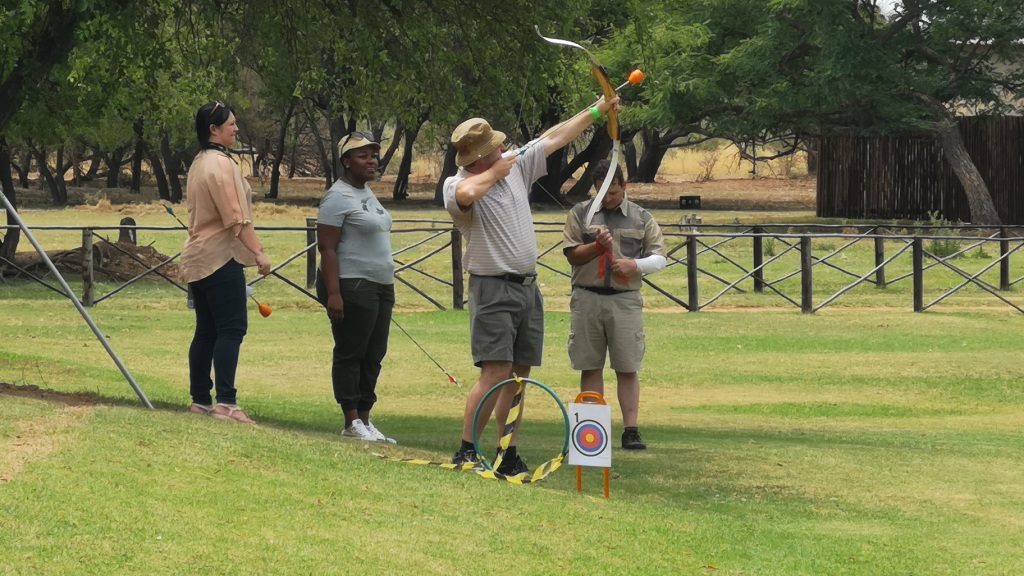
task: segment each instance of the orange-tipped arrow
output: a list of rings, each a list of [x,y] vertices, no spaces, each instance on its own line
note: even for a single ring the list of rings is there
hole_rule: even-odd
[[[627,81],[622,84],[616,88],[616,91],[620,90],[628,85],[637,85],[643,82],[645,78],[645,74],[642,70],[638,69],[634,69],[629,75]]]
[[[252,295],[249,297],[257,304],[259,313],[265,318],[270,316],[272,313],[272,309],[270,305],[260,302]]]

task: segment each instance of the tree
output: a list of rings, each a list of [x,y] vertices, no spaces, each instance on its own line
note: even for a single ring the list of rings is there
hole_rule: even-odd
[[[873,0],[684,0],[647,5],[649,28],[647,52],[657,55],[650,68],[659,82],[646,87],[650,105],[640,114],[643,123],[654,126],[681,126],[693,123],[695,110],[709,132],[738,142],[766,134],[777,138],[791,133],[800,138],[837,132],[871,134],[926,130],[941,141],[947,157],[967,193],[974,223],[992,224],[999,221],[990,195],[960,141],[952,116],[958,106],[969,104],[996,113],[1006,108],[1005,95],[1024,88],[1022,71],[995,67],[996,59],[1009,57],[1024,34],[1024,13],[1019,0],[907,0],[898,4],[891,15],[884,14]]]

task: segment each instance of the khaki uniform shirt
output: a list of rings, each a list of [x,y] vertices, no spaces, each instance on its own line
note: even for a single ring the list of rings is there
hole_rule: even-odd
[[[572,267],[572,285],[576,287],[609,288],[617,290],[640,290],[642,277],[639,271],[627,276],[612,273],[612,259],[626,258],[637,259],[657,254],[664,256],[664,239],[660,227],[649,212],[633,202],[624,199],[620,206],[613,210],[601,209],[595,215],[588,230],[583,224],[592,199],[576,204],[570,211],[563,231],[564,253],[578,246],[594,242],[601,227],[607,228],[613,236],[613,250],[582,265]]]
[[[253,222],[251,188],[242,176],[238,165],[225,153],[215,150],[201,150],[190,165],[187,179],[186,200],[189,213],[189,235],[182,253],[180,271],[181,279],[186,282],[193,282],[206,278],[232,259],[246,266],[255,266],[255,255],[237,238],[242,226]]]

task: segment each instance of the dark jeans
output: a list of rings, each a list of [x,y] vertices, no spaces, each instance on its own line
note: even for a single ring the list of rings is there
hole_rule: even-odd
[[[344,319],[340,322],[330,321],[335,345],[333,351],[332,380],[334,396],[343,410],[370,411],[377,399],[375,388],[381,369],[381,363],[386,354],[393,307],[395,302],[394,285],[380,284],[364,279],[339,279],[344,309]],[[317,277],[317,295],[325,304],[327,295],[322,276]]]
[[[196,328],[189,352],[190,392],[193,402],[208,405],[212,403],[211,390],[215,386],[210,376],[211,363],[215,373],[216,399],[218,403],[232,404],[236,402],[235,378],[240,346],[247,331],[247,316],[244,267],[233,259],[209,276],[188,284],[193,293],[196,317]]]

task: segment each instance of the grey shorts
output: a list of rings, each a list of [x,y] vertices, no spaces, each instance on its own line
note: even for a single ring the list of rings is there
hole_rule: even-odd
[[[471,347],[474,364],[479,367],[483,361],[500,361],[529,366],[541,366],[543,350],[544,318],[542,295],[536,282],[526,285],[498,278],[471,275],[469,281]]]
[[[571,322],[568,345],[568,351],[573,370],[596,370],[604,368],[607,350],[612,370],[619,372],[636,372],[640,370],[645,351],[645,339],[642,313],[643,301],[639,291],[630,291],[612,295],[602,295],[574,286],[570,302]]]

